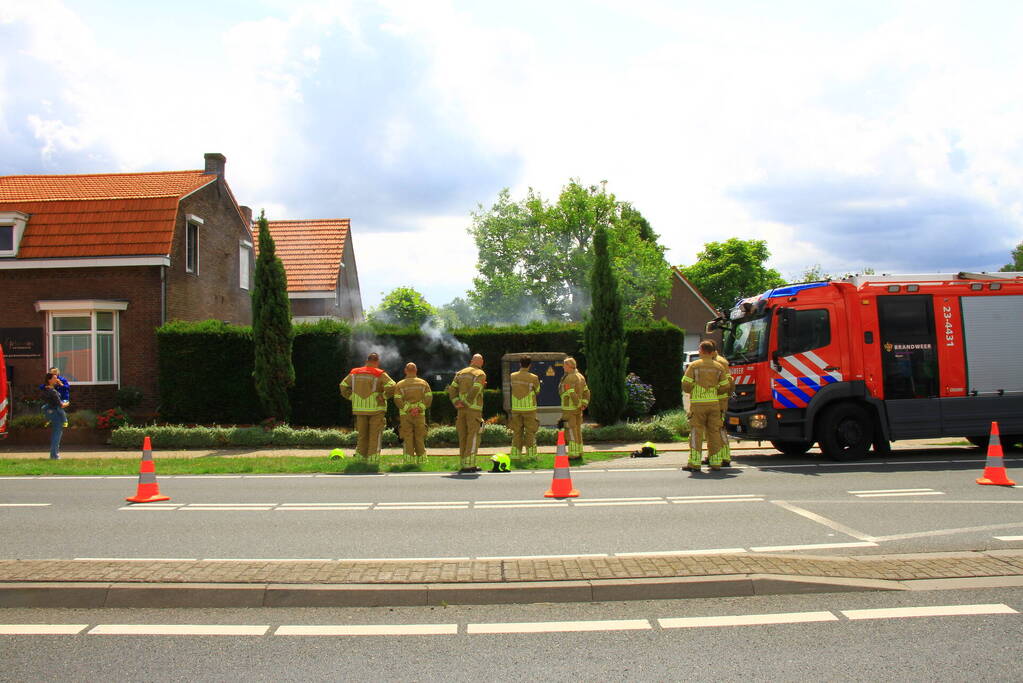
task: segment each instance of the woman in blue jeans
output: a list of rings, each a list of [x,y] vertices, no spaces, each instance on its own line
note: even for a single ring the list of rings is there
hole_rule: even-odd
[[[62,400],[56,388],[61,382],[59,375],[55,373],[47,373],[44,385],[41,390],[43,403],[42,410],[51,427],[50,459],[58,459],[60,442],[67,417],[64,409],[69,403]]]

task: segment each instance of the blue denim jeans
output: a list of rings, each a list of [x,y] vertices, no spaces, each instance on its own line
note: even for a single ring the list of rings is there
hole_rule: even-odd
[[[48,405],[43,406],[43,413],[50,423],[51,431],[50,458],[55,460],[59,454],[59,448],[64,428],[64,423],[67,419],[65,411],[61,408],[55,408]]]

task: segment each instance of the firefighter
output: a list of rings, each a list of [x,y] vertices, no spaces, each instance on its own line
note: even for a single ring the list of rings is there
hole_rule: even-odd
[[[379,368],[379,354],[370,352],[367,357],[366,366],[352,369],[340,384],[340,392],[344,398],[351,400],[355,426],[358,436],[356,453],[364,459],[380,456],[382,433],[385,425],[386,397],[390,387],[395,384],[385,371]]]
[[[725,396],[720,399],[719,403],[721,418],[721,436],[723,448],[723,455],[721,465],[724,467],[730,467],[730,445],[725,428],[725,422],[729,399],[734,389],[735,384],[734,379],[730,372],[728,360],[724,357],[715,349],[713,359],[726,371],[729,382]]]
[[[400,417],[400,425],[399,430],[406,462],[421,462],[426,455],[425,445],[426,425],[426,411],[430,406],[433,398],[429,384],[417,376],[417,366],[409,361],[404,370],[405,378],[396,383],[391,392]]]
[[[536,435],[539,425],[537,414],[537,396],[540,390],[540,381],[537,375],[530,372],[531,358],[527,356],[519,359],[520,369],[511,375],[511,414],[508,425],[512,433],[512,445],[511,456],[520,457],[524,446],[528,457],[536,457]]]
[[[706,439],[711,470],[720,470],[722,458],[720,400],[727,390],[729,379],[725,370],[712,358],[716,347],[711,341],[702,341],[699,347],[699,359],[690,364],[682,380],[682,390],[690,395],[690,454],[688,464],[682,469],[698,473],[702,466],[702,442]]]
[[[484,360],[481,354],[475,354],[472,358],[469,366],[459,371],[447,388],[447,392],[457,410],[456,427],[459,441],[460,473],[480,472],[480,468],[476,466],[476,456],[480,431],[482,424],[483,394],[486,383],[486,375],[482,368]]]
[[[582,413],[587,408],[590,398],[590,393],[584,375],[577,370],[577,361],[571,357],[567,357],[564,361],[564,368],[565,372],[558,386],[562,409],[561,421],[567,433],[567,452],[570,458],[577,458],[582,456],[583,452],[582,427]]]

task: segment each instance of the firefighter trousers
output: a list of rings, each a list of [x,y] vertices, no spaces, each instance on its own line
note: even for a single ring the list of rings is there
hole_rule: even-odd
[[[690,448],[689,467],[700,468],[702,464],[702,447],[706,439],[709,462],[712,467],[720,467],[722,459],[721,426],[720,408],[716,401],[712,403],[691,403],[690,424]]]
[[[729,466],[731,458],[730,445],[725,427],[725,416],[728,406],[728,398],[724,398],[719,401],[722,447],[722,465]]]
[[[367,415],[355,415],[355,426],[358,436],[356,450],[357,455],[366,458],[380,455],[382,434],[385,424],[385,416],[384,411]]]
[[[415,416],[406,414],[400,416],[399,433],[403,443],[403,452],[405,457],[409,458],[413,456],[422,457],[426,455],[425,439],[426,431],[426,421],[425,414],[421,413]]]
[[[539,421],[535,411],[527,411],[517,412],[513,411],[510,415],[508,425],[512,433],[512,456],[521,456],[523,447],[528,452],[536,447],[536,436],[539,426]]]
[[[480,431],[482,426],[482,411],[468,408],[462,408],[457,411],[456,427],[459,441],[460,469],[475,467],[476,455],[479,444]]]
[[[563,411],[562,416],[567,444],[567,453],[570,458],[577,458],[582,456],[583,452],[582,427],[582,410],[576,410],[574,411]]]

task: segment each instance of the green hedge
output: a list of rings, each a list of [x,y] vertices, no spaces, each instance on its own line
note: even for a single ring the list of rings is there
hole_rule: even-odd
[[[455,372],[466,364],[470,353],[482,353],[489,382],[483,411],[488,418],[503,411],[501,358],[505,353],[559,351],[575,356],[585,374],[586,360],[581,341],[582,325],[563,323],[536,323],[525,326],[463,329],[445,337],[425,334],[416,328],[386,328],[361,325],[353,329],[338,321],[324,321],[314,324],[296,324],[293,357],[297,383],[291,394],[293,424],[311,426],[351,425],[350,403],[340,398],[337,385],[352,366],[361,365],[368,350],[381,352],[383,368],[397,381],[402,377],[405,361],[417,362],[422,377],[441,390]],[[171,422],[255,424],[262,418],[252,379],[252,328],[228,325],[218,321],[186,322],[172,321],[157,329],[161,418]],[[658,412],[682,406],[680,388],[684,332],[669,323],[664,322],[627,330],[629,369],[653,387]],[[454,422],[454,411],[446,397],[436,393],[429,420],[439,423]],[[396,424],[396,411],[389,408],[390,424]]]

